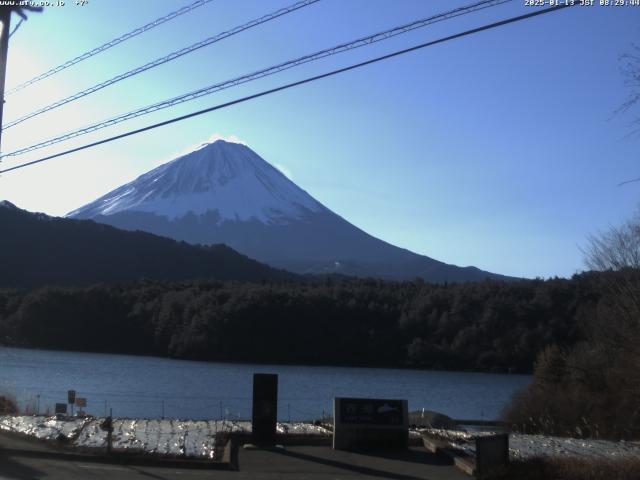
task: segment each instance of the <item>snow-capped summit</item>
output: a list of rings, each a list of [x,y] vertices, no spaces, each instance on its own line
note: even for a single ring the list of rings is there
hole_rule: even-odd
[[[404,280],[419,277],[432,281],[467,281],[499,276],[471,267],[463,268],[441,262],[389,244],[364,232],[322,205],[245,145],[217,140],[156,168],[68,215],[75,218],[87,218],[128,230],[141,230],[196,244],[223,243],[250,257],[273,266],[301,273],[319,273],[336,272],[344,274]]]
[[[219,139],[152,170],[85,206],[68,214],[69,217],[86,218],[100,215],[108,216],[126,211],[147,212],[174,220],[189,214],[201,215],[210,211],[216,211],[219,223],[229,220],[242,221],[257,220],[266,224],[280,224],[300,219],[306,212],[318,212],[324,207],[249,148],[242,144],[229,142]]]

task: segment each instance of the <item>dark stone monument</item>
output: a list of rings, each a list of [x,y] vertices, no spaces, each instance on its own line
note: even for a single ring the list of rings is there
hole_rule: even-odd
[[[277,405],[278,374],[254,374],[253,381],[253,397],[252,420],[252,443],[258,446],[268,446],[275,445],[276,439]]]
[[[479,479],[490,474],[507,466],[509,461],[509,437],[507,433],[495,435],[476,437],[476,474]]]
[[[334,398],[334,426],[333,449],[360,450],[383,449],[387,450],[408,448],[408,409],[407,400],[368,399],[362,398]]]

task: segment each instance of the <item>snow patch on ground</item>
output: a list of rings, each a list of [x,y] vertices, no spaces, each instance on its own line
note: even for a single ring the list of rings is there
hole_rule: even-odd
[[[4,430],[17,432],[29,435],[44,440],[56,440],[61,434],[66,438],[74,438],[90,420],[89,418],[77,418],[64,422],[57,421],[55,417],[35,416],[0,416],[0,430]]]
[[[215,441],[217,433],[228,432],[251,433],[251,422],[245,421],[211,420],[185,420],[123,419],[113,418],[113,426],[112,447],[114,451],[144,452],[165,456],[176,456],[205,459],[212,459],[215,455]],[[107,432],[103,431],[100,426],[105,418],[91,417],[82,418],[74,417],[61,420],[55,417],[35,416],[0,416],[0,430],[9,431],[28,435],[44,440],[58,440],[62,435],[68,444],[78,447],[105,449],[107,444]],[[317,435],[331,435],[329,431],[322,427],[304,423],[277,423],[278,433]]]
[[[532,435],[513,433],[509,435],[510,459],[519,459],[545,455],[546,456],[599,457],[613,459],[627,457],[635,457],[640,458],[640,441],[618,442],[604,440],[588,439],[582,439],[541,435]],[[470,455],[475,455],[475,437],[494,434],[497,432],[472,432],[453,430],[431,429],[421,430],[428,435],[448,442],[451,447],[461,450]]]

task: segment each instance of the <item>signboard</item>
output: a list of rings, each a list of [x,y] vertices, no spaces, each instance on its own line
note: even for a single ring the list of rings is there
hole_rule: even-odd
[[[254,374],[253,379],[252,431],[252,442],[257,445],[271,445],[275,444],[276,435],[278,374]]]
[[[55,413],[58,414],[67,414],[67,404],[63,403],[56,403],[55,406]]]
[[[74,390],[68,390],[68,404],[74,404],[75,402],[76,395],[76,391]]]
[[[408,404],[406,400],[351,398],[334,398],[334,426],[333,449],[359,450],[376,449],[408,449]]]
[[[75,405],[78,407],[86,407],[87,403],[87,401],[85,397],[76,397],[75,400]]]
[[[506,467],[509,461],[509,434],[498,434],[496,435],[476,437],[476,474],[480,477],[488,475],[495,472],[500,469]]]

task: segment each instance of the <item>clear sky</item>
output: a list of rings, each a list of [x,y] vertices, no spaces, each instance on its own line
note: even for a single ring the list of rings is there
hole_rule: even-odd
[[[634,114],[613,115],[627,95],[619,57],[630,50],[640,31],[640,7],[576,7],[442,44],[354,71],[1,176],[0,197],[28,210],[63,215],[216,134],[239,137],[266,160],[280,168],[319,201],[360,228],[391,243],[446,262],[511,275],[531,277],[569,276],[583,269],[581,250],[587,235],[619,223],[636,211],[640,183],[618,187],[619,182],[640,176],[640,137],[628,138]],[[472,2],[447,0],[322,0],[316,4],[161,66],[3,132],[2,150],[6,152],[136,108],[362,36]],[[290,4],[295,0],[217,0],[6,98],[5,122],[177,49]],[[84,7],[67,0],[65,5],[31,15],[10,39],[7,88],[180,7],[193,0],[89,0]],[[4,168],[68,148],[328,70],[531,10],[520,0],[511,3],[438,24],[130,121],[55,147],[2,161]]]

